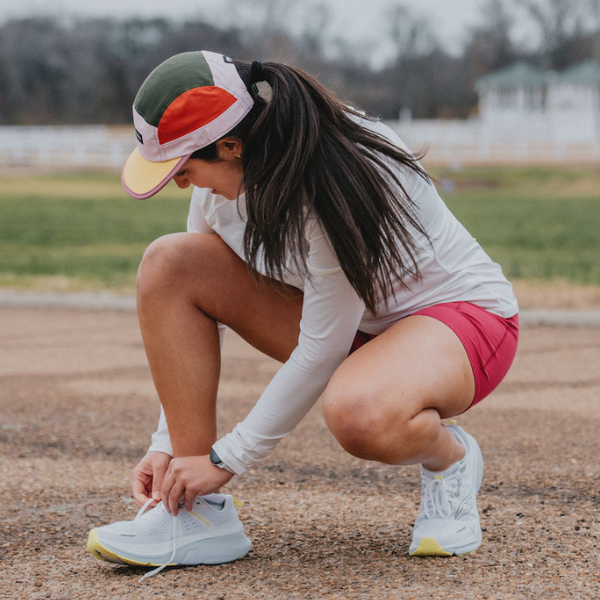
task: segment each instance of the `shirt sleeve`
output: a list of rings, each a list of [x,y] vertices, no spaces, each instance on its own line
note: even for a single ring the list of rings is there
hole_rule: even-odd
[[[237,425],[232,432],[217,441],[214,447],[221,460],[239,475],[265,458],[282,438],[291,432],[316,402],[336,369],[347,356],[365,308],[364,303],[353,289],[342,270],[328,239],[318,222],[313,221],[308,229],[307,237],[309,245],[306,279],[298,345],[288,360],[274,377],[246,419]]]
[[[154,451],[159,451],[167,454],[173,456],[172,446],[169,435],[168,428],[164,411],[161,406],[159,421],[157,429],[151,438],[151,444],[147,452]]]

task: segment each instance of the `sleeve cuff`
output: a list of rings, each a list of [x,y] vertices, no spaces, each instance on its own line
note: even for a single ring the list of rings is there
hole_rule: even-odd
[[[147,452],[154,451],[159,451],[167,454],[173,457],[173,452],[164,411],[161,408],[161,411],[157,431],[151,436],[151,444]]]

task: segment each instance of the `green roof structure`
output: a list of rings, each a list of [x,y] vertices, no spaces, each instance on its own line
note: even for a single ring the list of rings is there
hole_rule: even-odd
[[[491,88],[497,89],[508,88],[518,88],[525,87],[534,88],[536,87],[541,88],[545,86],[547,79],[546,73],[524,62],[521,61],[514,64],[484,76],[478,80],[476,86],[479,91],[484,91]]]
[[[574,85],[593,86],[600,86],[600,63],[593,59],[589,59],[576,64],[561,72],[558,79],[558,83],[566,83]]]
[[[479,92],[495,89],[538,88],[542,88],[550,84],[564,84],[590,86],[600,86],[600,63],[592,58],[573,65],[560,73],[544,72],[522,61],[483,76],[476,82],[476,87]]]

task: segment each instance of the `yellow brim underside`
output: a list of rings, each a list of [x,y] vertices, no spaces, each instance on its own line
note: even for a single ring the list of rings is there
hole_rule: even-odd
[[[124,184],[129,191],[139,195],[143,195],[154,190],[174,174],[174,170],[182,159],[181,157],[166,161],[160,162],[154,162],[143,159],[137,147],[131,154],[124,166],[122,174],[122,179]]]

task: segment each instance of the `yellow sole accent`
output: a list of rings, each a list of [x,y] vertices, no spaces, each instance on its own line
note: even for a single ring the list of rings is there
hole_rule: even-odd
[[[103,546],[99,540],[96,529],[92,529],[89,534],[87,545],[88,551],[97,559],[112,563],[133,565],[138,566],[150,566],[155,567],[162,566],[158,563],[136,561],[119,555]],[[170,563],[169,566],[174,566],[178,563]]]
[[[409,555],[414,556],[430,556],[449,557],[453,554],[444,550],[440,545],[435,538],[423,538],[419,544],[418,548]]]

